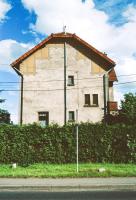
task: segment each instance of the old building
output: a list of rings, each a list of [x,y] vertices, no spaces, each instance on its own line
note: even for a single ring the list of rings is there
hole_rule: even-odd
[[[75,120],[77,111],[78,111],[78,121],[87,122],[85,121],[96,122],[101,121],[108,109],[107,102],[109,106],[111,101],[116,108],[116,102],[114,102],[113,87],[113,82],[117,80],[116,75],[114,70],[115,64],[106,54],[102,53],[90,45],[74,34],[66,33],[62,33],[52,34],[39,44],[16,60],[11,65],[21,78],[21,91],[20,118],[20,122],[24,124],[36,122],[44,125],[52,123],[57,123],[61,125],[66,122]]]

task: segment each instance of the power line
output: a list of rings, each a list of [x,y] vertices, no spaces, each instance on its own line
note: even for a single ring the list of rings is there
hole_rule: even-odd
[[[135,76],[136,74],[126,74],[122,75],[118,75],[117,77],[126,76]]]
[[[57,79],[56,80],[52,80],[40,81],[34,81],[36,80],[32,81],[24,81],[24,83],[30,83],[32,82],[35,83],[33,82],[38,83],[42,82],[40,83],[47,82],[58,82],[56,81],[60,82],[65,80]],[[102,77],[95,77],[85,78],[73,79],[76,80],[80,80],[78,81],[83,80],[92,80],[97,79],[101,79],[104,77],[100,76]],[[6,83],[10,83],[8,84],[13,83],[22,83],[18,81],[0,81],[1,84]],[[123,77],[130,76],[136,76],[136,74],[129,74],[127,75],[120,75],[117,77],[122,77],[125,76]],[[111,78],[115,78],[115,76],[111,76]]]
[[[23,91],[32,92],[37,92],[48,91],[46,92],[51,91],[60,91],[65,89],[63,88],[58,89],[60,88],[56,89],[50,89],[46,90],[42,89],[32,89],[34,90],[30,89],[32,90],[26,89],[23,90]],[[5,89],[0,89],[2,92],[7,91],[19,91],[17,92],[21,91],[20,89],[11,89],[13,90]],[[89,88],[91,87],[77,88],[78,87],[69,89],[67,87],[67,90],[73,90],[82,89]],[[101,86],[100,86],[98,87],[103,87]],[[93,88],[94,88],[94,87],[93,86]],[[95,86],[95,88],[96,88],[96,87]]]
[[[25,91],[32,92],[30,91],[35,92],[50,91],[57,91],[64,90],[64,88],[58,88],[54,89],[44,89],[46,90],[42,89],[26,89],[22,90]],[[96,86],[85,87],[79,88],[81,87],[67,88],[67,90],[72,90],[83,89],[96,88],[94,89],[99,88],[103,88],[103,85],[94,85]],[[124,82],[116,84],[114,85],[128,84],[132,83],[136,83],[136,81],[132,81],[128,82]],[[22,91],[19,89],[11,89],[13,90],[9,89],[0,89],[2,91]]]
[[[34,82],[38,83],[42,82],[40,83],[47,82],[55,82],[59,81],[57,82],[61,81],[59,82],[63,81],[64,83],[64,80],[56,79],[57,80],[53,80],[39,81],[24,81],[24,83],[29,83],[33,82],[34,84]],[[93,78],[88,78],[74,79],[75,80],[88,80],[101,78],[102,80],[102,77],[91,77]],[[16,82],[12,81],[14,82],[8,81],[10,82],[2,81],[0,83],[22,83],[20,82]]]
[[[116,84],[113,85],[115,85],[128,84],[132,83],[136,83],[136,81],[131,81],[129,82],[124,82]]]

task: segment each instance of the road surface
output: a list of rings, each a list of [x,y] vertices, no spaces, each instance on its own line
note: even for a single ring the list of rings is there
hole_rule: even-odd
[[[0,192],[0,200],[64,200],[62,199],[69,200],[110,200],[136,200],[136,191],[108,191],[110,192],[102,191],[98,191],[76,192],[24,192],[18,192],[14,191],[10,192],[2,191],[4,192]]]

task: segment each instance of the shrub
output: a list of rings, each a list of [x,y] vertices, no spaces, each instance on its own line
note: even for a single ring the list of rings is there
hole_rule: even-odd
[[[21,126],[1,124],[0,127],[0,163],[10,163],[15,162],[21,165],[28,165],[34,163],[76,163],[76,139],[75,124],[68,124],[62,127],[54,124],[45,128],[39,126],[35,124],[25,125]],[[79,162],[99,162],[122,163],[136,163],[136,125],[130,126],[121,124],[113,125],[96,124],[86,123],[80,123],[79,126]]]

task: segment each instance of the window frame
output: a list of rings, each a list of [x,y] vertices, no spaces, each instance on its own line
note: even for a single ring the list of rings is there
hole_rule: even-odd
[[[91,105],[91,101],[90,94],[84,94],[84,105],[86,106],[90,106]],[[88,99],[88,97],[89,97],[89,98]],[[88,102],[87,103],[87,101],[88,101]]]
[[[39,124],[42,124],[41,122],[46,122],[46,124],[45,125],[41,125],[41,126],[48,126],[49,125],[49,111],[40,111],[38,112],[38,122]],[[44,120],[40,120],[40,117],[46,118]],[[41,116],[40,115],[41,115]]]
[[[69,75],[68,77],[68,81],[67,85],[70,86],[74,86],[75,85],[74,82],[74,76],[73,75]],[[69,81],[70,79],[70,83]]]
[[[99,97],[98,94],[92,94],[92,103],[93,103],[93,106],[99,106]],[[95,100],[96,100],[96,103],[95,103]],[[96,98],[97,97],[97,98]],[[96,98],[96,99],[95,99]]]
[[[74,122],[75,120],[75,111],[69,111],[69,120],[67,121],[71,122]],[[72,119],[70,119],[70,114],[72,114]]]

